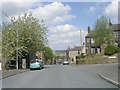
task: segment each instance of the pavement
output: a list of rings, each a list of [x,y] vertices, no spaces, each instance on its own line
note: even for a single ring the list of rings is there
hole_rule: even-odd
[[[1,72],[2,77],[0,77],[0,79],[3,79],[14,75],[28,71],[28,69],[22,70],[18,70],[14,69],[16,70],[9,70],[1,71],[2,73]]]
[[[105,69],[97,74],[99,75],[99,76],[109,82],[119,87],[120,87],[119,78],[120,68],[119,64],[117,64],[115,65]],[[118,66],[119,66],[119,67],[118,68]]]

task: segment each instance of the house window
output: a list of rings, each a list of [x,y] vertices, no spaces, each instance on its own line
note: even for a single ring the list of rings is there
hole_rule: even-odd
[[[97,48],[97,52],[99,55],[100,51],[100,48]]]
[[[90,38],[86,38],[86,42],[89,43],[90,42]]]
[[[78,51],[78,54],[80,54],[80,51]]]
[[[76,59],[78,59],[78,56],[76,56]]]
[[[74,61],[73,57],[72,59],[72,63]]]
[[[118,32],[114,32],[113,35],[114,33],[115,38],[118,38]]]
[[[95,53],[95,48],[91,48],[91,53]]]
[[[93,39],[91,39],[91,43],[95,43]]]
[[[115,43],[116,46],[118,46],[118,43]]]

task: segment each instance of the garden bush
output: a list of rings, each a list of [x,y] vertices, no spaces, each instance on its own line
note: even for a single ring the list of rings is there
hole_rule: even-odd
[[[108,45],[105,49],[105,53],[103,54],[110,56],[119,52],[120,50],[117,46],[113,45]]]

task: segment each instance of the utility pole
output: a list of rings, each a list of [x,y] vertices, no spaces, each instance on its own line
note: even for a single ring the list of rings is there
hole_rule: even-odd
[[[82,30],[80,28],[80,44],[82,47]]]

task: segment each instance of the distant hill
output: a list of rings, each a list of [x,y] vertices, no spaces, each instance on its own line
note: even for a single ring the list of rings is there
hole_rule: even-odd
[[[67,51],[65,50],[53,50],[56,52],[63,52],[63,53]]]
[[[66,54],[66,50],[55,50],[53,51],[55,55],[65,56]]]

